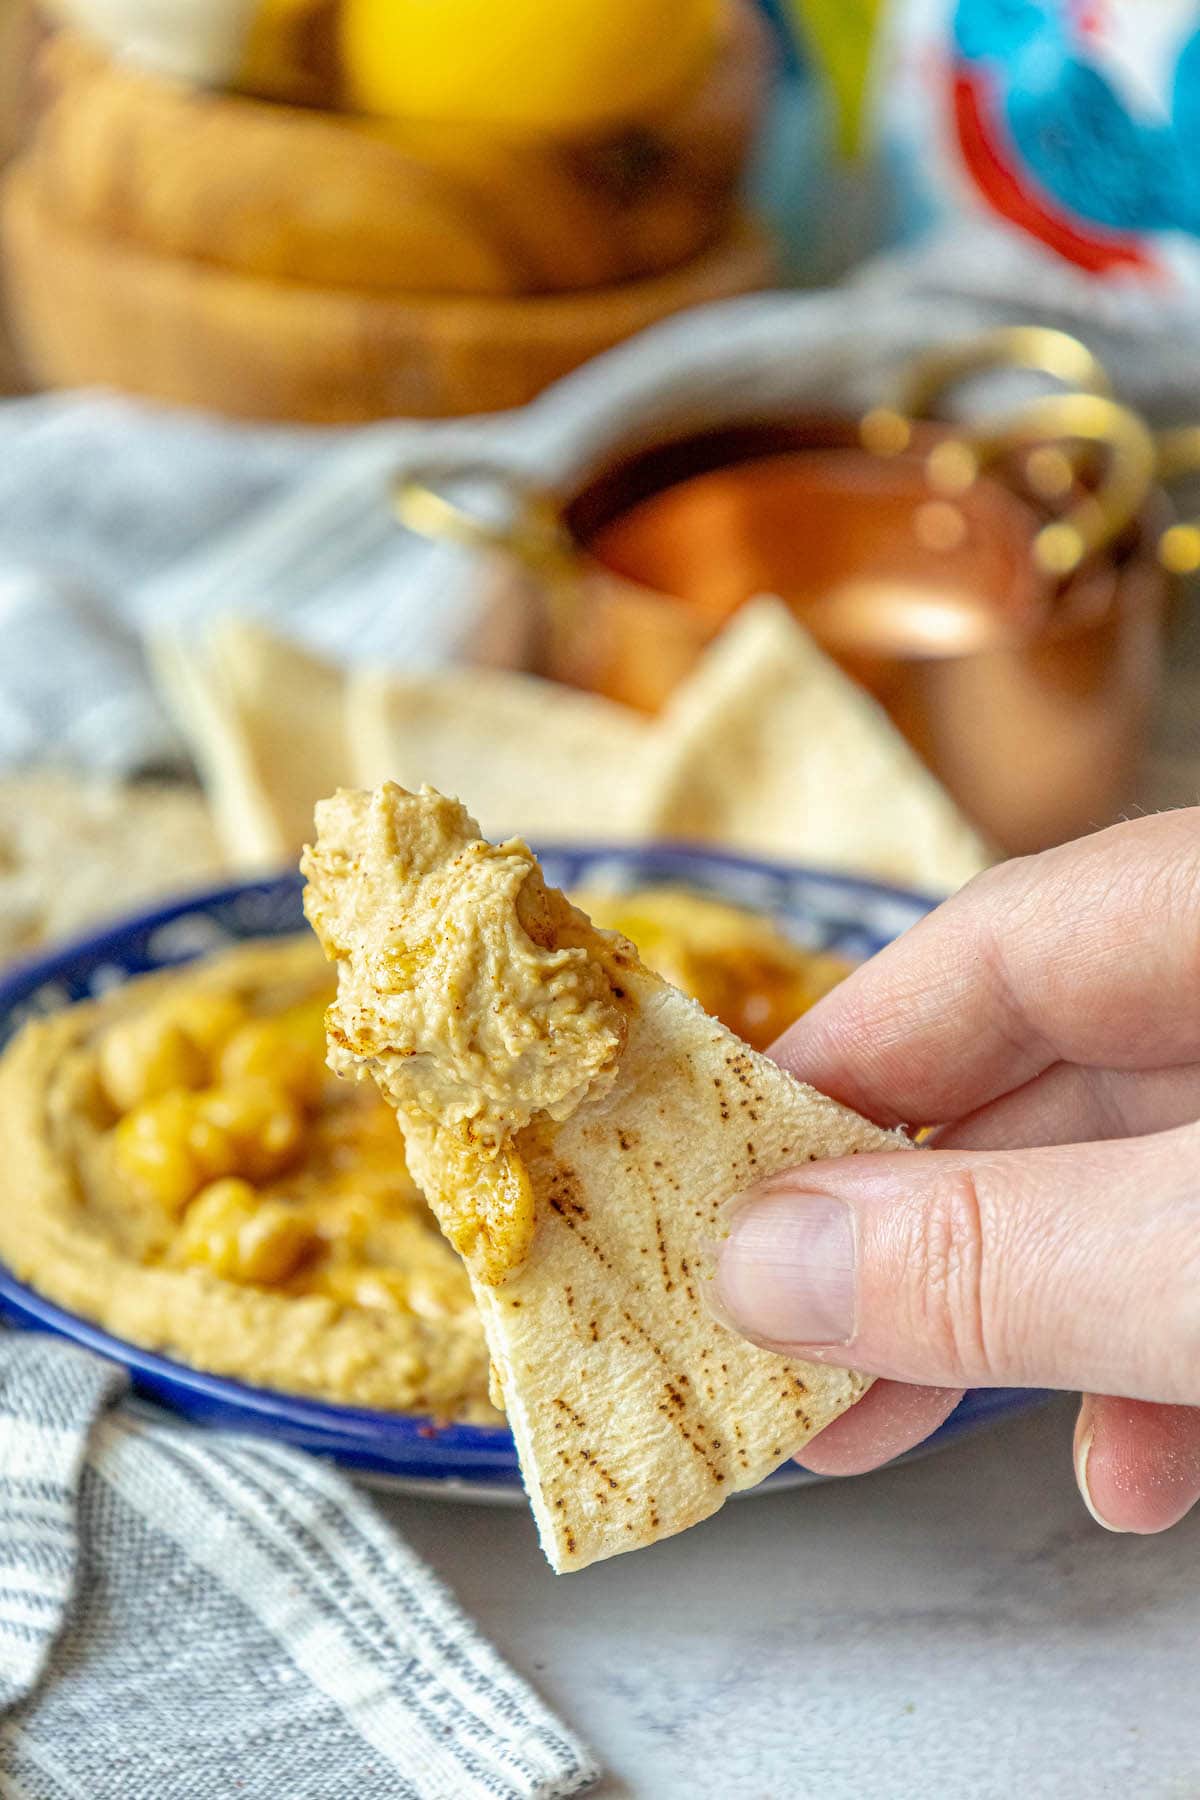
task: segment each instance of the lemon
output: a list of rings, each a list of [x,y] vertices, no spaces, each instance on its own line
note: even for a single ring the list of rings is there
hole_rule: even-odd
[[[716,47],[722,0],[341,0],[341,49],[344,79],[351,104],[378,116],[560,134],[591,130],[654,117],[699,78]]]

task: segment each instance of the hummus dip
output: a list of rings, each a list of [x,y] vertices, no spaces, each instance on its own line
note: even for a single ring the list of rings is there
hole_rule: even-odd
[[[8,1204],[0,1205],[0,1259],[48,1298],[101,1324],[116,1335],[224,1376],[352,1404],[484,1422],[500,1420],[487,1398],[488,1360],[465,1272],[408,1174],[394,1117],[370,1089],[350,1089],[325,1070],[323,1013],[333,991],[318,945],[308,936],[249,945],[181,970],[136,980],[106,997],[28,1024],[0,1060],[0,1138],[6,1147]]]

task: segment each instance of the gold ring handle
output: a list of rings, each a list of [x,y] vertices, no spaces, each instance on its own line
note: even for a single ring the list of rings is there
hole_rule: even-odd
[[[960,342],[934,348],[915,357],[902,375],[895,405],[910,417],[926,417],[934,403],[947,390],[969,376],[1002,367],[1043,372],[1072,390],[1110,397],[1111,383],[1105,368],[1081,340],[1064,331],[1043,326],[1003,326]]]
[[[1200,471],[1200,425],[1173,428],[1160,432],[1156,440],[1158,460],[1157,471],[1160,480],[1167,483]],[[1176,575],[1190,575],[1200,570],[1200,519],[1185,519],[1172,524],[1161,535],[1158,545],[1158,558],[1167,570]]]
[[[1033,557],[1041,572],[1058,580],[1069,575],[1089,556],[1113,541],[1133,521],[1147,498],[1156,476],[1157,452],[1153,434],[1139,415],[1105,395],[1082,393],[1043,396],[1000,424],[944,439],[928,454],[926,465],[931,485],[946,494],[961,494],[972,484],[988,461],[1025,447],[1085,442],[1097,445],[1108,451],[1107,467],[1096,491],[1084,496],[1061,517],[1044,524],[1033,541]]]
[[[507,552],[538,571],[561,573],[565,565],[574,563],[574,555],[555,497],[528,485],[511,471],[483,462],[415,466],[395,476],[391,485],[392,508],[401,524],[426,539],[454,543],[474,550]],[[463,481],[482,481],[504,498],[509,510],[506,518],[496,521],[452,498],[445,488]]]
[[[1104,366],[1078,337],[1054,328],[1038,326],[1005,326],[919,353],[903,368],[892,404],[872,408],[861,421],[860,434],[864,447],[876,454],[895,455],[910,447],[913,421],[927,417],[936,401],[948,390],[966,378],[994,368],[1022,369],[1045,373],[1072,390],[1107,397],[1111,395],[1111,382]]]

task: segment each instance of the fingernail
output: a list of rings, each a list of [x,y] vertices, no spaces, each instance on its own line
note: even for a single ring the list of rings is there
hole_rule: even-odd
[[[855,1330],[855,1256],[853,1214],[843,1201],[811,1192],[768,1187],[744,1195],[731,1216],[729,1237],[721,1244],[714,1288],[718,1314],[745,1335],[768,1346],[839,1345],[849,1342]]]
[[[1085,1505],[1093,1520],[1105,1530],[1116,1533],[1122,1532],[1123,1528],[1115,1526],[1102,1516],[1093,1499],[1088,1478],[1088,1465],[1093,1445],[1094,1433],[1092,1409],[1089,1397],[1083,1396],[1075,1431],[1074,1450],[1074,1464],[1078,1488]]]

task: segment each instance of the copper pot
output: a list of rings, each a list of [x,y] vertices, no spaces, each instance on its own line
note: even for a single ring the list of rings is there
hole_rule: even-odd
[[[1139,419],[1100,394],[1076,392],[1038,400],[1009,422],[972,431],[889,411],[862,421],[834,416],[765,420],[701,433],[620,455],[566,497],[522,493],[507,526],[483,526],[425,478],[404,486],[402,515],[419,529],[502,547],[494,579],[502,613],[522,622],[520,661],[539,672],[649,711],[657,710],[739,605],[760,592],[782,596],[826,650],[873,693],[968,813],[1004,848],[1019,853],[1057,842],[1114,818],[1127,804],[1159,675],[1168,578],[1153,549],[1165,522],[1154,479],[1154,442]],[[919,369],[909,381],[910,394],[930,379]]]

